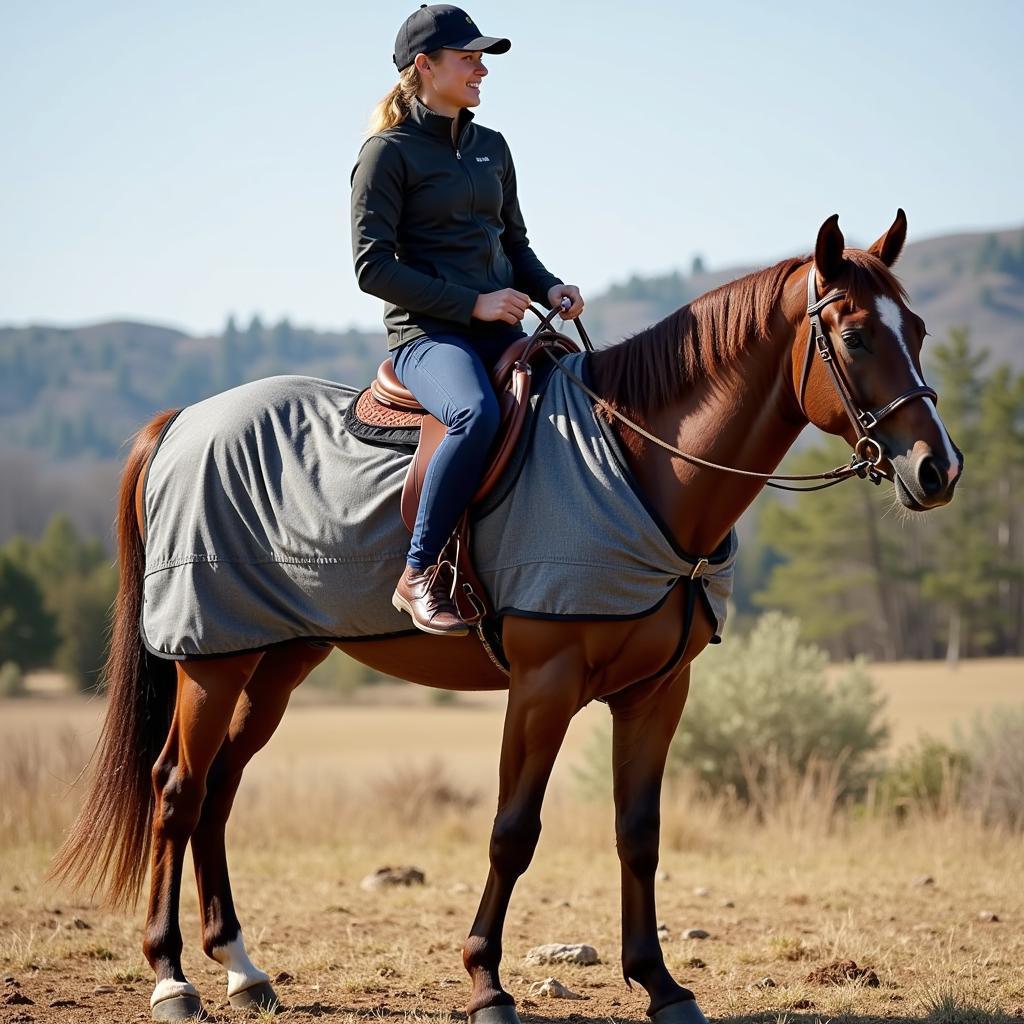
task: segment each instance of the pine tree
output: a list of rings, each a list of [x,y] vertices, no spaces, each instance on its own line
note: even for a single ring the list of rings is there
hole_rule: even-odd
[[[965,474],[952,504],[928,514],[935,526],[930,563],[921,578],[922,597],[939,603],[945,611],[945,641],[947,662],[954,665],[962,654],[981,654],[995,638],[988,608],[996,594],[999,554],[990,531],[993,504],[990,492],[985,488],[984,471],[975,473],[971,461],[974,453],[980,453],[985,443],[979,417],[983,387],[983,367],[988,353],[971,351],[967,328],[952,329],[948,341],[935,347],[932,360],[943,422],[957,446],[965,453]],[[985,460],[979,455],[979,469]]]
[[[57,644],[54,615],[45,607],[43,595],[33,576],[11,552],[0,550],[0,665],[12,662],[24,670],[47,666],[51,663]]]
[[[887,610],[887,578],[895,569],[887,538],[880,532],[877,523],[885,508],[886,498],[867,482],[853,481],[829,489],[767,500],[759,518],[759,540],[782,559],[772,568],[766,586],[754,594],[754,602],[761,607],[784,610],[800,619],[803,638],[824,644],[836,655],[848,656],[870,649],[887,658],[898,655],[898,640],[893,631],[893,614]],[[850,455],[845,442],[833,438],[787,461],[787,472],[811,472],[843,462]]]

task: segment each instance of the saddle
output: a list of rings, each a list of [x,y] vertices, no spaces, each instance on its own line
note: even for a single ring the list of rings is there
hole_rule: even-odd
[[[429,461],[448,431],[444,424],[427,412],[397,378],[390,356],[380,364],[374,381],[358,395],[350,414],[357,424],[375,432],[381,443],[416,447],[404,484],[401,499],[402,520],[411,532],[415,522]],[[580,352],[582,345],[549,326],[558,307],[543,315],[532,304],[529,309],[542,320],[533,335],[515,340],[500,357],[490,376],[501,408],[500,425],[480,484],[470,504],[479,503],[493,488],[508,464],[527,418],[534,362],[547,350],[562,354]],[[469,513],[466,509],[440,557],[454,567],[455,579],[453,596],[464,620],[472,627],[494,612],[491,602],[474,569],[470,558]],[[576,326],[588,350],[592,346],[578,321]]]

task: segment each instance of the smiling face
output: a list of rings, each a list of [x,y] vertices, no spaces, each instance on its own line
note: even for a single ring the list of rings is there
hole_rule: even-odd
[[[415,61],[423,83],[421,98],[433,109],[448,116],[455,116],[460,108],[479,106],[481,82],[488,72],[482,60],[483,51],[464,51],[445,48],[439,52],[439,59],[433,61],[424,54],[418,54]]]
[[[906,306],[902,289],[887,269],[897,257],[905,239],[906,223],[901,210],[892,228],[866,251],[847,250],[835,217],[826,222],[820,233],[811,271],[817,274],[818,295],[824,296],[835,288],[845,290],[845,297],[826,306],[821,313],[821,322],[834,348],[837,368],[847,385],[854,403],[863,411],[877,413],[878,423],[867,429],[872,439],[881,445],[884,458],[879,468],[892,477],[901,504],[917,512],[949,503],[963,465],[963,457],[950,438],[930,395],[917,393],[887,413],[892,402],[925,387],[919,357],[926,332],[924,322]],[[812,422],[828,432],[843,436],[853,446],[859,438],[823,362],[815,355],[804,408]]]

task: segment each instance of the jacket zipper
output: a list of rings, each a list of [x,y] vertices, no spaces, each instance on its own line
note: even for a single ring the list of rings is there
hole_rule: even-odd
[[[457,142],[453,142],[456,156],[466,175],[469,184],[471,205],[471,212],[475,212],[475,190],[473,185],[471,173],[462,161],[461,152]],[[488,242],[489,259],[488,274],[494,263],[494,252],[493,243],[490,232],[484,227],[483,229]]]

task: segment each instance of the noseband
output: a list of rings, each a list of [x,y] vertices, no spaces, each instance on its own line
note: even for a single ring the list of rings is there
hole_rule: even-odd
[[[841,289],[834,289],[819,299],[817,295],[815,267],[812,262],[807,274],[807,312],[810,324],[809,335],[797,398],[802,414],[809,420],[804,404],[804,396],[813,360],[813,355],[816,350],[831,377],[833,385],[858,436],[854,449],[855,458],[867,463],[867,473],[872,482],[879,482],[882,476],[877,467],[887,455],[884,445],[871,432],[880,422],[908,402],[918,398],[930,398],[937,403],[938,395],[930,386],[919,385],[904,392],[883,406],[873,411],[862,409],[856,399],[853,389],[842,368],[831,340],[821,321],[821,311],[828,305],[845,297],[847,293]]]

